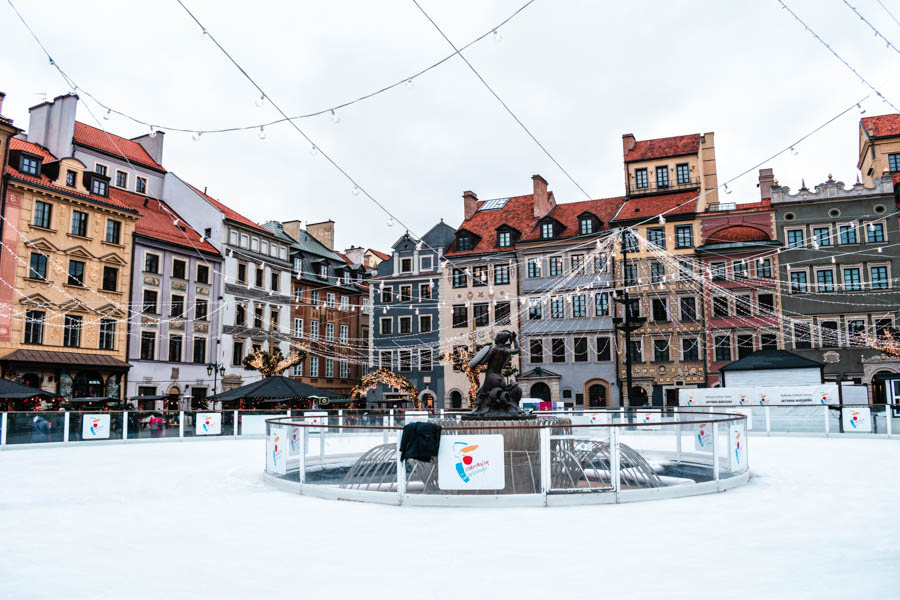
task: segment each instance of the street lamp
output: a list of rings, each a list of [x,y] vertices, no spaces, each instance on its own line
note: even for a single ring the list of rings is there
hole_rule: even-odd
[[[226,370],[225,367],[219,364],[209,364],[207,367],[207,372],[208,376],[214,376],[213,396],[217,393],[217,380],[219,376],[224,378]]]

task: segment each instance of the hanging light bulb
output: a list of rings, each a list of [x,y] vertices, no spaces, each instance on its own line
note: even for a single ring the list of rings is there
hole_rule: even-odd
[[[151,138],[155,138],[157,134],[157,133],[153,125],[151,125],[150,128],[149,137]]]
[[[797,156],[799,154],[797,150],[792,146],[790,148],[791,153],[792,151],[793,156]]]
[[[331,118],[334,124],[338,124],[340,122],[340,118],[336,113],[334,109],[331,109],[330,114],[331,114]]]
[[[412,88],[413,86],[413,82],[412,78],[410,78],[406,80],[405,84],[407,88]]]
[[[835,256],[832,256],[831,259],[831,264],[836,264],[836,260]]]
[[[660,225],[664,225],[666,222],[666,221],[665,217],[661,214],[662,215],[659,215],[658,221]]]
[[[383,314],[386,314],[387,312],[387,307],[384,307],[382,311]]]
[[[318,149],[316,145],[314,143],[311,147],[309,152],[311,156],[315,156],[318,152]]]
[[[728,183],[724,184],[724,189],[726,194],[730,194],[732,193],[727,184]]]
[[[498,30],[494,29],[492,32],[492,36],[495,43],[498,43],[502,41],[502,36]]]
[[[432,278],[430,278],[428,284],[430,288],[433,288],[435,284],[434,279]]]
[[[255,106],[257,107],[261,107],[264,103],[266,98],[264,94],[263,93],[255,102]]]
[[[260,126],[260,128],[258,134],[258,138],[262,140],[266,138],[266,134],[263,126]]]
[[[192,140],[196,142],[196,141],[200,141],[199,140],[202,135],[202,132],[198,132],[200,131],[196,132],[192,135]]]
[[[209,34],[208,30],[204,27],[202,29],[202,38],[205,40],[209,39]]]
[[[107,109],[107,110],[103,117],[105,121],[106,120],[110,120],[111,116],[111,109]]]
[[[415,309],[415,314],[418,315],[420,314],[420,312],[418,308]]]
[[[877,249],[877,253],[881,254],[883,249],[882,247],[878,247]]]
[[[866,113],[866,110],[862,108],[860,103],[857,103],[857,107],[860,115],[862,115]]]
[[[875,226],[873,222],[869,222],[868,225],[868,230],[871,232],[875,231]]]
[[[394,225],[394,221],[392,217],[389,217],[388,221],[387,219],[387,225],[388,227],[392,227]]]
[[[423,246],[423,242],[420,240],[419,240],[416,245],[415,248],[417,251],[421,251]]]
[[[354,186],[353,190],[352,191],[352,195],[357,196],[360,194],[360,190],[358,186]]]

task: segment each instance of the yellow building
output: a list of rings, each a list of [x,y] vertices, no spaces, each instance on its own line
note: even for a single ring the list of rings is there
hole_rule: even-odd
[[[4,378],[12,379],[66,398],[109,397],[121,399],[122,380],[129,367],[126,355],[132,237],[138,213],[119,200],[107,174],[88,170],[78,158],[56,158],[42,146],[12,137],[5,174],[5,197],[3,228],[3,251],[0,261],[0,364]]]
[[[863,182],[866,187],[872,187],[875,179],[881,178],[889,173],[893,173],[895,184],[898,180],[900,172],[900,114],[890,114],[864,118],[860,119],[859,142],[859,154],[858,167],[863,177]]]

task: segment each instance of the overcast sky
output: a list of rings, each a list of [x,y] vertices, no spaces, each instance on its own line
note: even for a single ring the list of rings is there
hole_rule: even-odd
[[[632,131],[638,139],[714,131],[720,183],[763,160],[865,96],[870,91],[773,0],[589,2],[538,0],[500,30],[501,42],[489,37],[465,52],[468,59],[593,199],[623,194],[621,134]],[[300,127],[418,235],[442,218],[456,227],[462,220],[462,191],[472,189],[481,199],[531,193],[531,174],[543,174],[560,203],[586,199],[515,123],[457,56],[413,82],[339,111],[339,124],[326,115],[300,121]],[[175,1],[129,2],[106,0],[76,2],[13,0],[58,62],[79,85],[113,107],[152,123],[195,129],[248,125],[279,117],[272,105],[254,106],[258,95]],[[183,0],[193,12],[288,114],[307,113],[341,103],[411,75],[453,51],[411,1],[247,2]],[[252,131],[204,136],[195,143],[189,134],[169,133],[165,137],[164,166],[255,220],[336,220],[337,246],[358,245],[386,249],[404,232],[400,224],[388,228],[386,216],[348,183],[287,124],[267,128],[265,141]],[[790,7],[895,104],[900,105],[900,58],[839,0],[786,0]],[[2,112],[26,129],[30,105],[70,90],[3,2],[4,43],[0,58],[0,88],[8,94]],[[856,177],[858,111],[854,109],[790,153],[770,162],[781,184],[797,189],[803,177],[810,188],[829,174],[850,184]],[[459,47],[514,13],[526,0],[422,0],[422,5]],[[875,0],[854,0],[854,5],[889,39],[900,46],[900,27]],[[737,181],[728,200],[746,201],[758,198],[756,171]],[[148,129],[117,117],[99,122],[111,132],[131,138]],[[874,96],[862,105],[870,116],[893,111]],[[900,0],[881,0],[899,19]],[[77,119],[99,126],[83,105]]]

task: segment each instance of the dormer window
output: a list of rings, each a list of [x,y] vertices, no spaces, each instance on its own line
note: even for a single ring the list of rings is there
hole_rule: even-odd
[[[550,239],[554,237],[554,228],[552,222],[546,222],[541,225],[541,239]]]
[[[35,157],[22,154],[20,157],[19,171],[23,173],[37,177],[40,172],[41,161]]]
[[[467,235],[462,235],[457,238],[457,250],[462,251],[471,250],[471,238]]]
[[[638,189],[645,189],[649,187],[648,176],[648,172],[647,168],[640,168],[635,170],[635,187]]]
[[[327,279],[327,265],[323,264],[319,266],[319,278],[323,279]]]
[[[669,173],[668,166],[656,166],[656,184],[658,188],[669,187]]]
[[[507,231],[502,231],[498,233],[498,247],[507,247],[511,246],[511,232]]]
[[[66,175],[66,185],[69,187],[75,187],[76,183],[76,172],[71,170],[67,170]]]
[[[98,178],[93,178],[91,186],[91,193],[95,195],[104,196],[104,197],[108,196],[108,182]]]
[[[413,264],[411,258],[402,258],[400,261],[400,273],[411,273],[413,269]]]
[[[585,216],[580,218],[579,223],[579,234],[584,235],[594,233],[593,219],[589,217]]]

